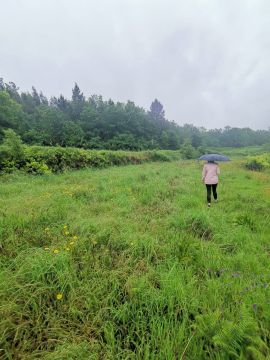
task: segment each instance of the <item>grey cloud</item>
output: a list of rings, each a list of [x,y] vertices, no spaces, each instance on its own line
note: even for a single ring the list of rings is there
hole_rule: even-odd
[[[97,0],[12,0],[8,1],[0,0],[1,9],[0,36],[0,75],[7,81],[13,81],[24,90],[30,90],[32,84],[49,96],[62,94],[70,96],[72,86],[76,80],[86,95],[95,93],[121,101],[132,100],[138,105],[149,108],[151,102],[156,96],[164,105],[167,117],[181,124],[187,122],[208,128],[228,125],[241,127],[266,128],[270,126],[269,116],[270,64],[269,24],[270,6],[268,0],[229,0],[225,1],[207,0]]]

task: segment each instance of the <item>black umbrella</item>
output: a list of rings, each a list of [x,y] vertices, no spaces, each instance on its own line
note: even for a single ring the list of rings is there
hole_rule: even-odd
[[[218,154],[204,154],[206,155],[202,155],[199,159],[199,160],[212,161],[230,161],[230,159],[226,156]]]

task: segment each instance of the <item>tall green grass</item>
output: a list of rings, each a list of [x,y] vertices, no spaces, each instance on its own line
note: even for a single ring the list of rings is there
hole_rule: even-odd
[[[270,330],[269,209],[270,204],[269,173],[254,173],[244,169],[237,161],[221,164],[222,176],[218,187],[219,203],[207,209],[204,186],[200,182],[202,164],[194,160],[168,163],[154,163],[98,170],[92,169],[40,177],[13,174],[1,177],[0,198],[0,356],[4,359],[229,359],[264,359],[269,357]]]
[[[246,147],[237,147],[239,148],[231,147],[215,147],[211,149],[210,148],[211,152],[225,154],[233,158],[240,158],[248,156],[253,156],[260,155],[266,152],[267,147],[265,146],[248,146]]]

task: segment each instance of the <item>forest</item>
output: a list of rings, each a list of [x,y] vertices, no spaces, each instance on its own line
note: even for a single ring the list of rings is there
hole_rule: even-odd
[[[74,147],[87,149],[132,150],[168,149],[173,150],[179,149],[184,144],[191,144],[194,148],[221,147],[237,147],[262,145],[270,142],[270,130],[255,130],[248,128],[238,128],[227,126],[222,129],[213,129],[209,130],[189,124],[178,125],[176,122],[167,120],[165,116],[165,111],[161,102],[156,99],[151,103],[149,110],[140,107],[130,100],[125,103],[112,101],[112,99],[106,100],[100,95],[85,96],[76,82],[72,90],[71,99],[68,99],[62,95],[48,99],[42,91],[38,92],[34,86],[30,92],[21,92],[14,82],[5,83],[0,77],[0,140],[4,138],[4,130],[13,129],[22,139],[24,143],[31,145]],[[178,121],[182,121],[180,113]]]

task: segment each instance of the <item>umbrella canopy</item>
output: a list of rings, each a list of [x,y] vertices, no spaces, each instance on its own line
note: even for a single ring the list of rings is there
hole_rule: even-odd
[[[230,159],[226,156],[218,154],[204,154],[206,155],[202,155],[199,159],[199,160],[212,161],[230,161]]]

